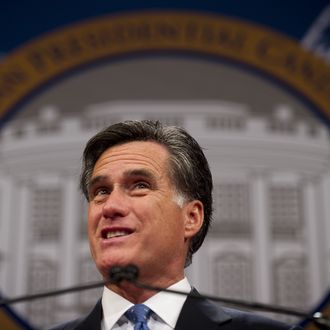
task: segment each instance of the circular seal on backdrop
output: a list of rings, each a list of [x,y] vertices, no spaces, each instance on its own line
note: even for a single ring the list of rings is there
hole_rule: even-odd
[[[39,91],[43,91],[47,85],[56,83],[60,84],[71,75],[78,75],[85,69],[93,65],[103,65],[115,60],[117,63],[126,56],[132,58],[159,55],[174,55],[184,57],[196,56],[200,58],[224,61],[262,74],[270,79],[278,82],[308,103],[319,114],[325,118],[329,117],[330,107],[330,68],[324,61],[301,47],[296,41],[262,26],[240,20],[217,15],[188,12],[153,12],[149,11],[100,17],[61,28],[29,42],[9,55],[0,66],[0,114],[4,122],[16,113],[26,99],[38,97]]]

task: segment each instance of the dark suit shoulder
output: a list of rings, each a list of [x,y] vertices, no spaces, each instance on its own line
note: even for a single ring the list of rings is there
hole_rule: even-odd
[[[102,310],[101,301],[102,300],[99,300],[90,313],[84,317],[78,318],[74,320],[57,325],[50,328],[49,330],[97,330],[101,329]]]
[[[261,316],[257,314],[230,308],[222,307],[200,296],[196,290],[193,290],[191,294],[187,299],[182,309],[175,330],[182,330],[243,330],[301,330],[301,328],[288,325],[272,319]]]
[[[80,324],[82,322],[83,318],[77,318],[79,319],[72,320],[68,322],[63,323],[58,325],[56,325],[50,328],[49,330],[72,330],[76,328],[78,324]]]
[[[240,326],[244,326],[244,329],[249,329],[268,330],[272,329],[273,330],[301,330],[300,326],[294,326],[286,324],[282,322],[265,317],[261,316],[257,314],[243,311],[229,308],[222,308],[224,312],[232,317],[232,327],[228,327],[228,329],[239,329]]]

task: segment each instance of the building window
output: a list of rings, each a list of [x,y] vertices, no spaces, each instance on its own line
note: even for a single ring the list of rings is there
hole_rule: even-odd
[[[213,197],[214,197],[214,224],[211,232],[221,235],[226,235],[228,234],[238,236],[246,236],[250,234],[251,230],[250,209],[249,186],[245,183],[220,183],[215,185]]]
[[[62,193],[60,187],[34,187],[32,195],[32,208],[33,230],[33,236],[35,240],[40,241],[55,241],[59,239],[60,230],[62,219]]]
[[[286,185],[278,185],[270,187],[269,193],[270,207],[270,214],[272,233],[274,237],[279,238],[293,237],[297,237],[300,232],[302,223],[302,193],[300,188],[298,187]]]
[[[82,117],[82,125],[83,129],[93,130],[97,131],[106,127],[112,124],[122,121],[122,117],[118,115],[110,113],[94,114],[96,113],[87,113],[86,115]]]
[[[38,259],[33,259],[29,264],[28,281],[27,285],[29,294],[40,292],[47,290],[55,289],[57,281],[57,270],[55,266],[52,262],[48,260]],[[55,323],[56,317],[56,297],[49,297],[51,298],[36,299],[29,303],[27,309],[28,313],[27,314],[30,321],[33,324],[38,328],[45,328],[50,325]]]
[[[90,256],[84,256],[80,262],[79,265],[80,283],[89,283],[99,281],[101,281],[101,277],[97,270],[93,261]],[[91,307],[95,305],[96,301],[99,299],[102,294],[102,288],[97,288],[85,291],[79,292],[79,311],[83,314],[90,310]]]
[[[230,115],[226,115],[208,116],[206,119],[206,127],[210,129],[232,130],[243,130],[246,126],[246,119],[244,116]]]
[[[214,285],[217,295],[227,298],[240,299],[245,299],[249,300],[252,299],[253,286],[252,283],[252,270],[251,261],[247,258],[239,254],[229,253],[216,258],[213,264],[215,277],[214,281]]]
[[[275,272],[274,277],[275,285],[275,300],[277,304],[286,306],[290,307],[301,308],[303,309],[309,307],[306,303],[308,303],[308,291],[306,272],[306,264],[304,258],[288,258],[275,263]]]

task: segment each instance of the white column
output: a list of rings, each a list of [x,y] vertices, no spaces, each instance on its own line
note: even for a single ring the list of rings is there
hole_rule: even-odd
[[[318,231],[320,227],[320,220],[318,217],[318,213],[319,202],[317,199],[317,193],[315,185],[311,180],[306,180],[304,188],[303,199],[304,197],[304,212],[306,229],[305,233],[306,243],[306,253],[308,256],[308,272],[310,283],[309,302],[311,306],[317,303],[322,293],[321,284],[320,271],[321,267],[320,262],[320,255],[319,242],[320,238],[318,234]]]
[[[62,181],[64,208],[61,232],[61,241],[59,257],[59,287],[65,287],[77,285],[79,282],[78,272],[77,268],[79,255],[78,250],[78,236],[80,232],[80,226],[78,220],[78,194],[77,181],[70,176],[65,176],[63,183]],[[69,319],[73,314],[73,310],[77,297],[75,294],[68,294],[60,297],[61,310],[59,312],[64,319]]]
[[[330,173],[326,173],[328,174],[324,175],[321,181],[322,204],[323,214],[322,221],[323,219],[323,227],[324,229],[323,236],[325,239],[323,242],[323,250],[324,248],[323,255],[324,259],[320,262],[324,264],[325,273],[324,271],[323,282],[323,289],[329,288],[330,284],[330,226]]]
[[[272,256],[270,252],[271,237],[270,232],[270,220],[268,215],[267,186],[265,179],[262,175],[255,175],[252,185],[252,209],[254,241],[255,265],[254,263],[255,279],[255,290],[256,300],[261,302],[270,303],[272,300],[272,284],[273,282],[271,269],[272,263]]]
[[[15,190],[12,195],[14,204],[12,204],[13,215],[12,218],[15,223],[11,226],[10,241],[10,246],[11,256],[15,264],[11,274],[12,288],[11,293],[13,296],[27,294],[27,283],[29,267],[29,262],[28,258],[29,254],[29,245],[31,230],[31,220],[29,216],[29,193],[28,188],[25,182],[15,183]],[[14,307],[21,312],[25,311],[26,304],[18,304]]]
[[[12,238],[10,236],[11,231],[10,230],[11,226],[15,226],[15,221],[18,218],[12,214],[13,209],[12,206],[12,181],[8,178],[3,178],[1,181],[1,194],[0,217],[0,255],[1,261],[0,284],[0,289],[1,293],[8,295],[12,295],[12,291],[14,287],[12,279],[12,271],[14,268],[14,259],[11,254],[10,247],[10,242]]]

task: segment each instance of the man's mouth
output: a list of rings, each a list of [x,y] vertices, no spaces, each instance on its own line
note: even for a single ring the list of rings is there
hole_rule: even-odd
[[[132,230],[125,229],[115,230],[117,229],[112,230],[110,229],[106,229],[102,231],[102,238],[105,239],[109,239],[113,238],[126,236],[131,234],[132,232]]]

